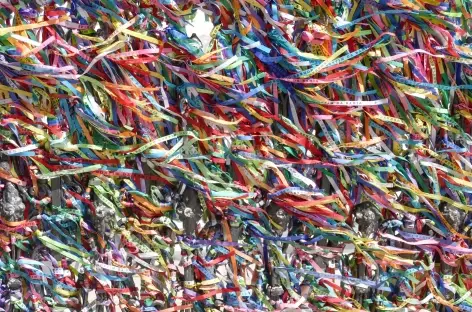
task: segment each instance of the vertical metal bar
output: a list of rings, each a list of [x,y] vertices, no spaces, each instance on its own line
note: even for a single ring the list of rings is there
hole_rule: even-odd
[[[290,217],[283,209],[272,203],[266,208],[267,213],[271,218],[274,222],[281,226],[282,229],[278,231],[275,231],[277,236],[282,237],[289,228],[290,222]],[[275,272],[275,270],[272,266],[272,264],[269,260],[270,277],[269,275],[270,286],[268,289],[268,295],[270,299],[276,302],[280,300],[280,298],[284,291],[279,277]]]
[[[282,230],[278,231],[277,235],[282,237],[287,230],[288,230],[290,222],[290,216],[281,208],[273,204],[266,202],[264,198],[262,198],[262,205],[266,210],[268,214],[271,218],[275,222],[282,227]],[[268,267],[268,272],[271,276],[268,276],[270,285],[267,290],[267,294],[271,300],[276,302],[280,300],[280,298],[284,291],[280,280],[269,260]],[[279,114],[284,117],[289,118],[290,93],[279,93]]]
[[[62,204],[62,182],[60,177],[56,177],[51,179],[51,203],[53,207],[57,207],[61,208]]]
[[[368,202],[364,202],[359,204],[354,207],[354,215],[357,223],[359,227],[358,230],[362,237],[367,238],[373,236],[377,232],[379,219],[378,213],[372,203]],[[362,304],[369,292],[369,289],[364,289],[360,287],[355,287],[355,299]],[[363,280],[367,277],[366,274],[367,273],[365,264],[359,261],[357,265],[357,277]],[[369,308],[372,309],[372,306]]]
[[[178,189],[177,199],[180,201],[176,203],[176,209],[183,224],[184,234],[188,237],[195,238],[196,234],[198,220],[200,219],[202,212],[202,208],[199,201],[197,192],[191,188],[187,188],[185,184],[182,183]],[[184,288],[191,289],[195,286],[195,279],[193,267],[190,256],[186,253],[182,254],[184,263]],[[187,312],[192,312],[193,308],[184,310]]]
[[[230,230],[232,241],[237,243],[239,241],[239,237],[242,231],[242,227],[240,222],[238,221],[240,220],[234,220],[230,222]],[[238,267],[233,267],[232,263],[231,266],[233,270],[233,272],[235,271],[237,272],[238,270],[239,272]]]

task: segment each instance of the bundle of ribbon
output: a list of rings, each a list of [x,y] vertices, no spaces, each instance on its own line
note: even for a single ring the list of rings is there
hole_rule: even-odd
[[[471,243],[472,143],[472,62],[471,5],[470,1],[397,0],[221,0],[217,1],[135,0],[14,0],[0,2],[0,169],[1,188],[0,213],[0,308],[4,311],[210,311],[353,310],[472,311]],[[198,11],[214,26],[206,41],[186,31]]]

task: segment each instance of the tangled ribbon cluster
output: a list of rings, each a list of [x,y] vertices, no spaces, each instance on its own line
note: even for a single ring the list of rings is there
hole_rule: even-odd
[[[296,309],[311,311],[369,310],[374,311],[472,311],[471,215],[472,185],[472,66],[472,2],[465,0],[221,0],[217,1],[143,0],[13,0],[0,2],[0,173],[1,186],[0,213],[1,278],[0,311],[217,311],[277,311]],[[202,13],[214,29],[204,38],[188,32],[195,16]]]

